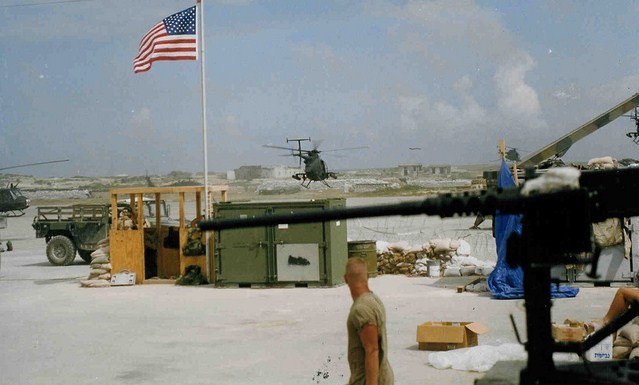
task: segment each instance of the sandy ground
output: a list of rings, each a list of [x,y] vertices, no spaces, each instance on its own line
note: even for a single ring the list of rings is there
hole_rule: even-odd
[[[0,282],[0,352],[0,384],[237,384],[345,384],[348,378],[345,319],[351,302],[347,287],[272,289],[226,289],[164,285],[145,285],[99,289],[80,288],[79,281],[88,277],[90,267],[77,258],[74,264],[64,267],[51,266],[45,257],[44,240],[35,238],[30,225],[34,211],[30,208],[25,217],[9,219],[9,227],[0,231],[0,239],[12,238],[15,251],[1,253]],[[415,340],[416,326],[427,320],[477,321],[489,326],[490,331],[479,338],[480,344],[496,346],[516,341],[508,316],[513,313],[520,330],[524,329],[525,318],[523,302],[518,300],[493,300],[488,293],[456,293],[456,279],[394,276],[381,276],[371,279],[370,286],[385,302],[388,315],[389,356],[398,384],[470,384],[485,373],[435,369],[428,364],[429,352],[418,350]],[[576,298],[554,300],[552,319],[560,323],[566,318],[593,320],[603,315],[616,289],[585,286]],[[445,224],[439,218],[425,226],[432,233],[421,233],[427,241],[432,234],[458,233],[467,228],[474,218],[461,218]],[[379,228],[396,226],[387,222]]]

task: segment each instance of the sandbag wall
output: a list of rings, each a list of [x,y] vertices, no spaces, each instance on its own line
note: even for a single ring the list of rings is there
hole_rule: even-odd
[[[488,276],[494,267],[494,263],[479,260],[471,255],[471,245],[463,239],[434,239],[422,245],[410,246],[406,242],[390,243],[382,241],[377,242],[378,274],[394,274],[427,276],[429,271],[428,266],[435,264],[440,268],[431,270],[442,276],[467,276],[471,275]]]
[[[98,242],[98,249],[91,253],[91,262],[90,264],[91,268],[89,276],[87,280],[81,280],[81,287],[111,287],[111,266],[109,256],[109,239],[108,237]]]

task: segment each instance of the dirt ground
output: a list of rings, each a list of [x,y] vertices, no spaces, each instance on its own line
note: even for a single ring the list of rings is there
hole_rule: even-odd
[[[0,254],[0,314],[2,357],[0,368],[1,384],[172,384],[346,384],[348,376],[345,321],[351,301],[347,287],[267,289],[221,289],[210,286],[194,287],[154,284],[98,289],[81,288],[79,281],[88,277],[90,267],[77,258],[71,266],[58,267],[48,264],[43,239],[36,239],[30,225],[35,210],[32,206],[24,217],[9,219],[8,228],[0,230],[0,240],[12,239],[14,250]],[[370,286],[385,302],[388,315],[389,358],[395,372],[396,384],[471,384],[486,373],[434,368],[427,363],[430,352],[417,350],[416,326],[426,321],[478,321],[491,329],[479,338],[480,345],[495,346],[517,342],[508,316],[512,315],[525,339],[525,316],[523,300],[493,300],[489,293],[456,292],[460,281],[453,278],[379,276],[371,279]],[[566,318],[585,320],[598,319],[604,314],[616,289],[589,285],[581,288],[577,298],[553,300],[552,320],[560,323]],[[427,239],[435,234],[466,234],[474,218],[458,218],[449,223],[436,218],[421,218],[419,224],[425,229],[411,235]],[[387,229],[399,237],[405,224],[397,225],[386,219],[363,226],[368,228]],[[490,231],[472,233],[472,237],[482,233],[485,243]],[[349,232],[366,230],[349,224]]]

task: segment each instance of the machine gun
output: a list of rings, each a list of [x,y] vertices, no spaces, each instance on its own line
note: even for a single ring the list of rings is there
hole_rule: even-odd
[[[521,214],[522,233],[512,233],[507,242],[507,258],[509,265],[520,265],[524,273],[524,294],[526,314],[527,341],[525,345],[528,355],[527,365],[520,373],[520,383],[524,385],[541,384],[620,384],[639,383],[639,365],[629,361],[613,361],[555,366],[552,356],[553,352],[573,352],[581,355],[638,315],[639,305],[633,307],[582,342],[556,342],[551,336],[551,267],[558,264],[591,263],[591,275],[596,276],[597,256],[592,234],[592,224],[613,217],[627,217],[639,215],[639,169],[623,169],[582,172],[579,177],[579,186],[571,189],[526,194],[519,188],[501,189],[456,195],[446,194],[433,198],[394,204],[351,207],[319,211],[251,217],[216,219],[200,222],[201,230],[220,230],[245,227],[274,226],[280,224],[308,223],[356,218],[398,215],[429,215],[445,217],[470,215]],[[533,169],[527,169],[526,184],[537,176]]]

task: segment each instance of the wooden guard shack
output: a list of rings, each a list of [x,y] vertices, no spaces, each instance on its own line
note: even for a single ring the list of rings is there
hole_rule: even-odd
[[[199,265],[203,275],[207,276],[207,263],[205,250],[195,255],[185,255],[184,246],[195,234],[199,236],[203,246],[206,241],[204,235],[200,235],[197,228],[197,215],[204,215],[203,205],[204,186],[182,186],[178,187],[121,188],[110,190],[112,223],[109,235],[110,259],[113,274],[126,271],[136,273],[136,284],[159,282],[166,282],[184,274],[186,266]],[[179,202],[179,218],[169,223],[162,216],[163,202],[168,197]],[[132,213],[131,218],[135,226],[130,229],[118,229],[121,212],[121,204],[124,199],[130,205]],[[217,192],[221,195],[220,200],[226,203],[228,188],[225,184],[208,187],[210,197],[209,202],[213,202],[212,194]],[[194,205],[194,218],[185,219],[185,208],[187,204]],[[209,250],[212,250],[213,234],[209,236]],[[149,212],[155,213],[155,217],[149,217]],[[208,267],[213,266],[212,261],[208,261]],[[210,206],[206,215],[211,213]],[[210,259],[214,253],[209,252]],[[149,203],[156,207],[148,207]],[[120,201],[120,210],[117,208]]]

